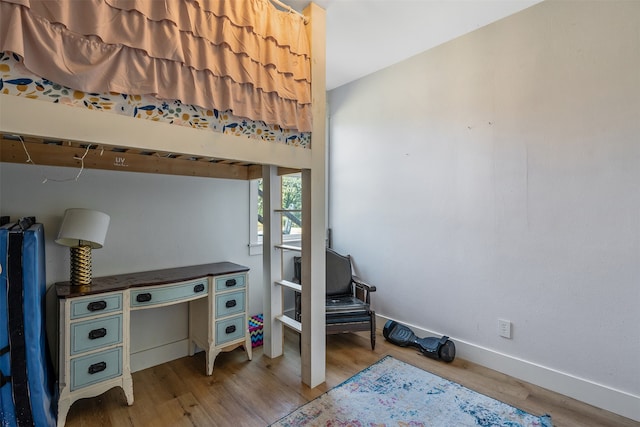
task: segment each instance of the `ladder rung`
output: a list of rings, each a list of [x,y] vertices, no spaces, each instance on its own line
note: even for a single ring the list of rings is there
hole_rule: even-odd
[[[285,280],[280,280],[275,282],[276,284],[295,290],[293,291],[301,292],[302,290],[301,285],[297,283]]]
[[[302,212],[302,210],[300,209],[276,209],[272,212],[281,213],[287,212],[294,213]]]
[[[297,251],[301,251],[303,249],[300,247],[289,245],[277,244],[273,247],[285,250]]]
[[[279,315],[281,316],[276,316],[276,319],[280,321],[286,326],[300,333],[302,332],[302,327],[301,322],[296,321],[292,318],[285,315]]]

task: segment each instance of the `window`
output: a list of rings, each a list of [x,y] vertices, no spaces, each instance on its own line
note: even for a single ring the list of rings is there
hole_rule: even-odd
[[[290,242],[300,241],[301,233],[302,186],[301,173],[295,173],[281,176],[281,180],[282,208],[293,211],[282,213],[282,231],[283,241]],[[262,253],[263,219],[262,179],[251,181],[250,186],[250,254],[253,255]]]

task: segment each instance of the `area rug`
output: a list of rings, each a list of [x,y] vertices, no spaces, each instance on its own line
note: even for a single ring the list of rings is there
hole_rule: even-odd
[[[533,426],[552,427],[550,416],[536,416],[447,380],[389,356],[382,359],[344,382],[274,423],[271,427],[316,426],[405,426],[409,427],[428,426],[485,426],[526,427]]]

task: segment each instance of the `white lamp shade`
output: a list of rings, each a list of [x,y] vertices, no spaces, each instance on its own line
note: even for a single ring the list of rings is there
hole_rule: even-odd
[[[88,209],[76,208],[66,209],[66,211],[55,243],[71,247],[76,247],[80,245],[80,241],[94,249],[102,248],[104,243],[110,220],[109,215],[98,211]]]

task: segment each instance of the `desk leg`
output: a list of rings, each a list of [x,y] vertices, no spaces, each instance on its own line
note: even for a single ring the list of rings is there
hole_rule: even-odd
[[[213,347],[211,347],[207,353],[207,375],[212,375],[215,359],[217,356],[221,351],[221,349]]]
[[[133,388],[132,376],[129,376],[122,379],[122,388],[129,406],[133,405],[134,401]]]
[[[64,427],[66,420],[67,415],[71,406],[71,402],[68,397],[59,399],[58,404],[57,427]]]
[[[247,332],[244,346],[249,360],[251,361],[252,359],[252,349],[251,336],[249,332]]]

